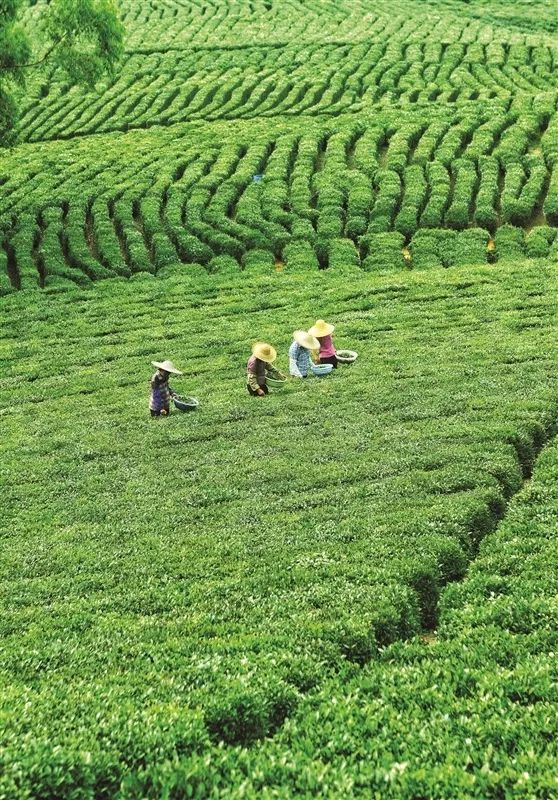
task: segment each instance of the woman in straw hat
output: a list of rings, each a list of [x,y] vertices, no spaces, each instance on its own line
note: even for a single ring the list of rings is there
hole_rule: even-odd
[[[293,333],[293,342],[289,349],[289,371],[292,376],[303,378],[307,377],[312,365],[311,354],[311,350],[319,350],[319,343],[317,339],[308,332],[302,330],[298,330]]]
[[[332,334],[336,327],[320,319],[310,328],[308,332],[315,337],[316,337],[319,343],[319,364],[332,364],[335,369],[338,365],[336,350],[332,338]]]
[[[170,412],[170,398],[176,394],[168,383],[170,374],[179,375],[184,374],[178,370],[170,360],[166,360],[162,362],[151,362],[157,369],[151,380],[151,391],[149,407],[150,411],[152,417],[167,416]]]
[[[250,395],[255,396],[263,396],[268,394],[269,390],[266,379],[268,376],[281,380],[285,378],[282,373],[272,366],[272,362],[276,359],[277,355],[276,351],[271,345],[261,342],[256,342],[252,348],[252,354],[247,363],[247,389]]]

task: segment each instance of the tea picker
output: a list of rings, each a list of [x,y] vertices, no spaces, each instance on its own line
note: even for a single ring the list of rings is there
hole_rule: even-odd
[[[252,354],[247,363],[247,390],[251,396],[266,396],[269,392],[267,382],[267,378],[277,381],[282,381],[286,380],[285,376],[278,370],[272,366],[277,356],[276,350],[269,344],[262,342],[256,342],[252,348]]]
[[[318,350],[320,345],[318,340],[308,332],[302,330],[298,330],[293,333],[293,341],[289,349],[289,371],[292,376],[300,378],[306,378],[312,369],[311,351]]]
[[[320,345],[319,350],[319,364],[324,365],[331,364],[333,368],[337,368],[338,364],[352,364],[357,359],[358,355],[356,351],[348,350],[336,350],[332,337],[335,326],[320,319],[309,329],[308,333],[314,336],[318,339]]]
[[[162,362],[151,362],[157,369],[151,380],[151,392],[149,405],[151,417],[169,416],[170,412],[170,399],[172,398],[176,408],[183,412],[195,410],[199,405],[199,401],[193,397],[183,397],[177,394],[168,383],[170,374],[181,376],[183,373],[174,366],[173,361],[166,360]]]
[[[319,352],[318,357],[320,365],[331,364],[333,368],[337,368],[338,361],[335,347],[333,343],[332,334],[335,329],[335,326],[320,319],[308,330],[308,333],[316,338],[319,343]]]
[[[169,359],[162,362],[151,362],[157,369],[151,379],[149,408],[151,417],[155,417],[168,416],[170,412],[170,400],[179,397],[169,384],[169,377],[171,374],[179,376],[183,374]]]

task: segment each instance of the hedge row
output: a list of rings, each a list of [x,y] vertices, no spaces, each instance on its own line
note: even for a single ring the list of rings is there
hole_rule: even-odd
[[[349,116],[336,123],[309,121],[302,134],[294,122],[248,123],[233,138],[219,138],[227,131],[217,124],[212,130],[134,135],[112,149],[101,141],[89,146],[48,145],[57,156],[52,162],[32,150],[26,163],[8,155],[7,177],[0,192],[0,206],[13,224],[6,227],[12,262],[20,273],[22,286],[44,281],[43,273],[80,282],[106,277],[158,271],[179,262],[209,266],[214,257],[229,256],[241,267],[251,251],[268,251],[284,263],[289,244],[303,240],[312,247],[321,268],[328,266],[330,249],[354,262],[355,247],[364,265],[367,235],[400,232],[407,247],[416,233],[424,229],[451,229],[466,232],[473,225],[494,235],[502,224],[528,229],[557,224],[555,172],[548,169],[554,118],[542,100],[517,98],[507,112],[500,109],[494,118],[479,107],[441,119],[438,113],[427,119],[422,112],[396,120],[393,113],[380,114],[372,123]],[[483,261],[479,234],[470,233],[458,242],[465,248],[453,263]],[[51,208],[61,209],[61,216],[50,228],[37,222]],[[531,254],[546,253],[545,234],[537,235]],[[51,240],[44,253],[39,251],[44,234]],[[403,258],[396,254],[391,263],[400,266]],[[46,255],[53,265],[43,264]]]
[[[463,105],[479,98],[501,97],[504,104],[516,91],[521,78],[508,79],[504,70],[498,70],[500,78],[486,70],[479,74],[486,56],[481,53],[479,62],[468,62],[466,47],[451,45],[439,53],[440,62],[426,61],[420,47],[393,42],[387,49],[376,43],[367,46],[360,42],[348,45],[316,41],[306,44],[307,58],[299,58],[300,44],[278,47],[214,48],[180,52],[173,46],[163,52],[160,42],[156,43],[157,52],[129,52],[116,79],[106,85],[98,96],[85,94],[77,89],[70,89],[60,80],[55,79],[48,93],[26,107],[21,126],[28,141],[63,138],[70,136],[172,125],[193,120],[223,120],[284,115],[335,115],[353,109],[367,109],[374,105],[391,105],[395,99],[404,107],[424,108],[433,101]],[[434,71],[438,73],[425,83],[424,70]]]
[[[486,538],[465,580],[447,587],[442,597],[442,621],[436,638],[393,645],[348,683],[332,679],[311,701],[301,704],[285,732],[252,753],[235,753],[237,778],[230,763],[224,760],[214,767],[212,782],[233,787],[230,797],[257,797],[265,782],[267,792],[289,798],[299,796],[302,786],[311,796],[377,797],[410,800],[420,797],[445,798],[547,798],[555,795],[558,748],[555,735],[557,694],[555,675],[555,654],[558,644],[555,620],[558,556],[555,532],[558,524],[558,447],[554,441],[537,462],[532,482],[512,500],[507,516],[494,534]],[[171,771],[155,767],[137,779],[138,787],[160,789],[171,781]],[[202,775],[194,760],[189,764],[190,774]]]

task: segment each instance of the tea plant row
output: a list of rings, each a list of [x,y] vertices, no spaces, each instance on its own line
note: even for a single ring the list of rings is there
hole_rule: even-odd
[[[537,462],[531,483],[515,498],[497,532],[486,539],[465,581],[448,587],[443,596],[443,617],[437,636],[392,645],[351,680],[332,679],[300,705],[285,729],[257,748],[214,754],[209,765],[198,754],[172,766],[153,765],[127,779],[121,798],[155,797],[166,789],[176,798],[186,785],[194,796],[202,797],[204,783],[209,780],[217,796],[254,799],[263,795],[299,798],[302,792],[327,798],[377,796],[391,800],[413,800],[418,797],[513,797],[519,800],[552,797],[556,787],[556,695],[555,662],[558,639],[554,622],[558,549],[555,533],[558,522],[558,447],[555,439]]]
[[[552,45],[552,37],[544,34],[553,30],[554,9],[548,1],[537,6],[537,15],[531,15],[528,25],[521,29],[516,26],[518,15],[515,7],[507,16],[502,11],[497,19],[489,5],[479,12],[479,3],[451,8],[447,1],[430,18],[410,0],[380,0],[372,7],[362,0],[323,0],[286,0],[282,3],[257,0],[249,4],[210,2],[185,4],[176,0],[138,5],[134,0],[121,0],[119,6],[127,33],[127,46],[129,51],[198,47],[232,47],[259,45],[276,46],[290,40],[302,43],[337,41],[355,42],[382,38],[421,43],[428,40],[447,43],[514,44],[533,47],[547,42]],[[32,29],[37,28],[38,12],[43,0],[38,0],[25,9],[24,21]]]
[[[403,108],[422,107],[427,117],[432,103],[462,107],[476,100],[507,104],[522,94],[528,99],[539,96],[555,106],[558,87],[552,49],[547,46],[456,44],[388,42],[384,38],[355,44],[318,42],[303,45],[299,42],[273,47],[248,47],[237,49],[176,50],[129,53],[113,81],[95,95],[78,88],[71,89],[55,81],[42,98],[39,86],[22,117],[21,130],[26,141],[67,138],[95,133],[173,125],[186,121],[309,115],[336,116],[345,112],[364,112],[399,105]]]
[[[216,123],[202,132],[189,126],[131,134],[124,141],[117,135],[76,144],[52,143],[30,148],[22,161],[19,148],[6,158],[0,202],[2,209],[2,292],[13,286],[88,284],[92,279],[157,270],[176,262],[203,264],[210,272],[243,269],[270,272],[277,268],[304,270],[321,268],[374,270],[459,265],[524,255],[553,258],[554,226],[558,221],[557,123],[554,109],[542,101],[523,110],[519,99],[511,111],[494,115],[484,112],[431,115],[429,121],[413,112],[396,121],[392,112],[365,122],[346,117],[327,124],[309,120],[302,134],[296,121],[275,123],[275,137],[264,122],[245,122],[233,139],[223,145],[224,123]]]

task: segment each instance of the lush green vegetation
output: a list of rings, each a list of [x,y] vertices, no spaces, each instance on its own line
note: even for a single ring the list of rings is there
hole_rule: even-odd
[[[85,85],[91,88],[115,65],[123,51],[123,27],[113,0],[52,0],[47,3],[31,3],[35,11],[35,24],[32,28],[32,38],[19,23],[24,4],[22,0],[5,0],[0,9],[0,145],[4,147],[14,141],[14,129],[19,119],[22,90],[26,85],[29,73],[45,77],[45,67],[51,75],[55,69],[71,83]],[[43,90],[48,93],[48,83]],[[26,2],[25,11],[30,10]]]
[[[353,272],[217,278],[201,269],[176,267],[165,277],[101,283],[96,291],[55,293],[32,305],[27,292],[5,297],[2,313],[3,610],[2,614],[3,720],[8,747],[2,752],[5,795],[68,796],[79,785],[86,794],[113,796],[123,775],[186,759],[181,768],[201,782],[206,755],[223,759],[218,741],[244,746],[273,733],[299,707],[320,703],[324,684],[339,693],[385,645],[435,625],[440,589],[461,576],[481,541],[504,513],[507,500],[518,489],[555,422],[556,280],[553,269],[534,264],[371,278],[355,267]],[[336,319],[339,345],[354,345],[362,357],[327,380],[313,379],[256,402],[244,393],[243,363],[255,334],[275,342],[284,366],[290,330],[315,318],[318,301],[322,315]],[[204,400],[201,413],[153,422],[146,413],[149,359],[170,352],[188,375],[180,384]],[[387,651],[372,671],[390,668]],[[227,770],[232,769],[239,752],[231,750]]]
[[[203,264],[209,272],[255,265],[272,273],[276,259],[299,271],[349,264],[369,270],[455,266],[527,256],[556,258],[555,227],[533,225],[534,219],[558,221],[558,200],[552,169],[557,128],[552,122],[542,136],[540,152],[534,154],[532,142],[548,124],[548,109],[533,113],[518,100],[514,112],[500,113],[433,110],[430,124],[417,123],[416,114],[384,112],[367,121],[366,116],[337,117],[334,122],[310,117],[302,121],[277,120],[271,137],[268,123],[257,121],[238,122],[233,140],[227,138],[228,125],[221,122],[156,129],[19,148],[4,159],[4,184],[0,201],[4,222],[4,253],[12,283],[4,278],[4,291],[14,287],[84,285],[105,276],[152,272],[177,261]],[[264,173],[263,181],[254,183],[253,175]]]
[[[232,797],[319,797],[446,798],[548,798],[556,795],[556,650],[558,639],[556,628],[558,491],[558,449],[555,441],[537,463],[533,478],[513,501],[497,533],[486,538],[466,580],[445,591],[439,636],[391,646],[340,689],[338,680],[331,680],[302,704],[279,736],[254,748],[236,752],[236,759],[217,758],[209,772],[212,785],[225,786],[229,780],[239,787]],[[207,775],[200,762],[194,779],[190,767],[172,770],[167,766],[148,771],[132,786],[155,796],[166,783],[199,786]]]
[[[555,4],[480,0],[379,0],[373,6],[363,0],[119,1],[127,36],[121,70],[90,91],[75,88],[54,65],[31,79],[16,147],[0,156],[0,588],[0,800],[103,798],[436,798],[550,798],[557,795],[555,624],[557,428],[558,99]],[[291,383],[257,402],[246,394],[243,371],[254,339],[271,341],[284,370],[292,332],[320,317],[336,323],[336,345],[358,350],[359,360],[325,378]],[[174,388],[201,398],[200,411],[153,421],[146,412],[151,360],[171,357],[185,372]],[[36,50],[48,1],[26,2],[22,23]]]
[[[553,3],[541,4],[531,28],[527,30],[524,4],[518,1],[494,12],[490,3],[376,3],[373,12],[361,0],[191,4],[151,3],[144,8],[126,0],[119,3],[127,33],[126,51],[118,73],[92,93],[71,85],[56,68],[31,82],[31,94],[22,115],[19,137],[37,147],[17,149],[3,160],[1,179],[2,292],[28,285],[84,285],[97,278],[157,270],[172,262],[203,263],[211,272],[233,263],[265,269],[278,260],[307,270],[348,263],[370,270],[405,267],[421,269],[527,256],[556,258],[555,227],[558,221],[557,120],[558,88],[554,66]],[[46,3],[30,4],[23,19],[29,32],[35,32]],[[253,174],[264,174],[262,182],[252,184]]]

